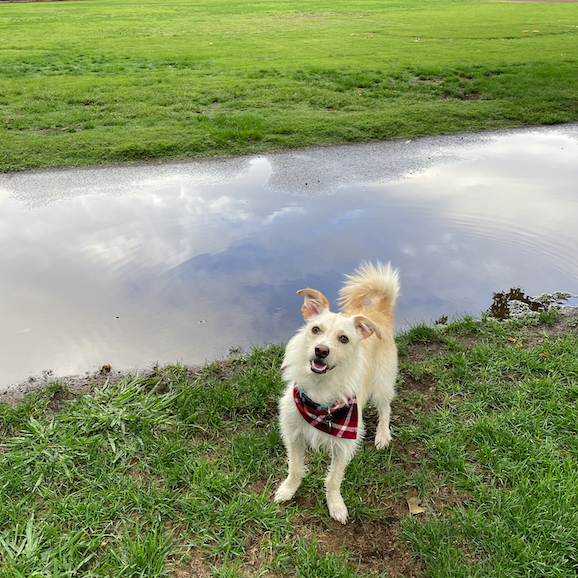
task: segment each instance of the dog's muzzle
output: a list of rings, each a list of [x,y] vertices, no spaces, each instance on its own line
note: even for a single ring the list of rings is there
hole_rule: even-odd
[[[310,361],[311,370],[316,373],[321,374],[325,373],[331,369],[325,360],[325,358],[329,355],[330,351],[329,347],[321,345],[315,346],[315,357]]]

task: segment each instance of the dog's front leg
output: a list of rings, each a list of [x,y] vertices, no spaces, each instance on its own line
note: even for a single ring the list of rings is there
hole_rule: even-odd
[[[331,449],[332,460],[329,468],[329,472],[325,481],[326,493],[326,498],[329,510],[330,516],[341,523],[346,525],[348,518],[348,510],[342,497],[340,489],[346,468],[351,458],[350,452],[345,451],[341,446],[336,445]]]
[[[278,488],[274,498],[276,502],[281,502],[286,501],[292,498],[300,485],[305,473],[304,457],[306,448],[305,441],[300,438],[296,440],[287,441],[288,463],[288,476]]]
[[[390,422],[391,409],[389,401],[387,400],[378,404],[379,418],[375,439],[375,444],[378,449],[383,449],[389,446],[392,438],[390,428],[389,426]]]

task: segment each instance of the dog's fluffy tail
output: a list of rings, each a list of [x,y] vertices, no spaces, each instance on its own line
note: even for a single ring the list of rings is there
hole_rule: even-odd
[[[390,264],[372,263],[365,262],[351,275],[346,275],[347,280],[339,294],[339,302],[344,312],[349,314],[354,313],[364,307],[369,306],[385,314],[392,314],[400,289],[398,269],[393,269]]]

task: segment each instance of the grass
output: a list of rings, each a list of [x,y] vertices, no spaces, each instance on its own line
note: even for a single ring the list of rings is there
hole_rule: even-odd
[[[400,356],[399,394],[393,406],[394,441],[389,449],[378,452],[371,444],[376,415],[368,412],[368,439],[347,470],[343,491],[353,521],[345,527],[329,519],[323,497],[323,476],[328,461],[322,453],[311,455],[309,472],[294,502],[280,506],[272,501],[275,486],[285,473],[284,452],[276,421],[276,403],[283,387],[279,371],[284,347],[275,345],[195,369],[177,366],[158,368],[149,374],[97,385],[90,394],[68,390],[56,382],[14,406],[0,405],[0,577],[211,576],[290,576],[322,578],[386,576],[493,577],[552,576],[574,578],[578,565],[578,441],[578,328],[575,320],[551,311],[529,320],[457,319],[443,325],[414,327],[398,337]],[[426,512],[410,516],[407,499],[418,498]]]
[[[574,74],[578,63],[578,6],[570,3],[527,3],[478,0],[352,1],[203,0],[174,2],[88,0],[82,1],[0,4],[0,171],[253,153],[319,144],[402,138],[496,128],[578,121],[578,96]]]

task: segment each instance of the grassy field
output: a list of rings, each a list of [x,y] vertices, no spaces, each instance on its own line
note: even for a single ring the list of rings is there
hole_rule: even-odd
[[[393,442],[389,450],[377,451],[372,444],[376,415],[370,410],[367,442],[347,470],[343,490],[353,520],[345,527],[330,519],[324,502],[323,477],[327,462],[323,453],[311,456],[309,473],[295,500],[281,507],[272,501],[274,489],[285,473],[284,452],[276,421],[276,403],[282,388],[279,369],[284,347],[272,346],[193,370],[182,367],[161,367],[149,375],[96,385],[91,392],[79,392],[55,383],[13,407],[0,404],[0,577],[189,577],[288,576],[318,578],[429,576],[444,577],[575,577],[578,565],[578,316],[568,317],[552,310],[530,321],[464,318],[442,326],[419,325],[398,337],[400,356],[399,395],[393,406]]]
[[[528,3],[479,0],[346,1],[304,0],[167,0],[87,0],[83,1],[0,4],[0,171],[249,153],[318,144],[413,137],[484,129],[578,121],[578,5],[569,3]]]

